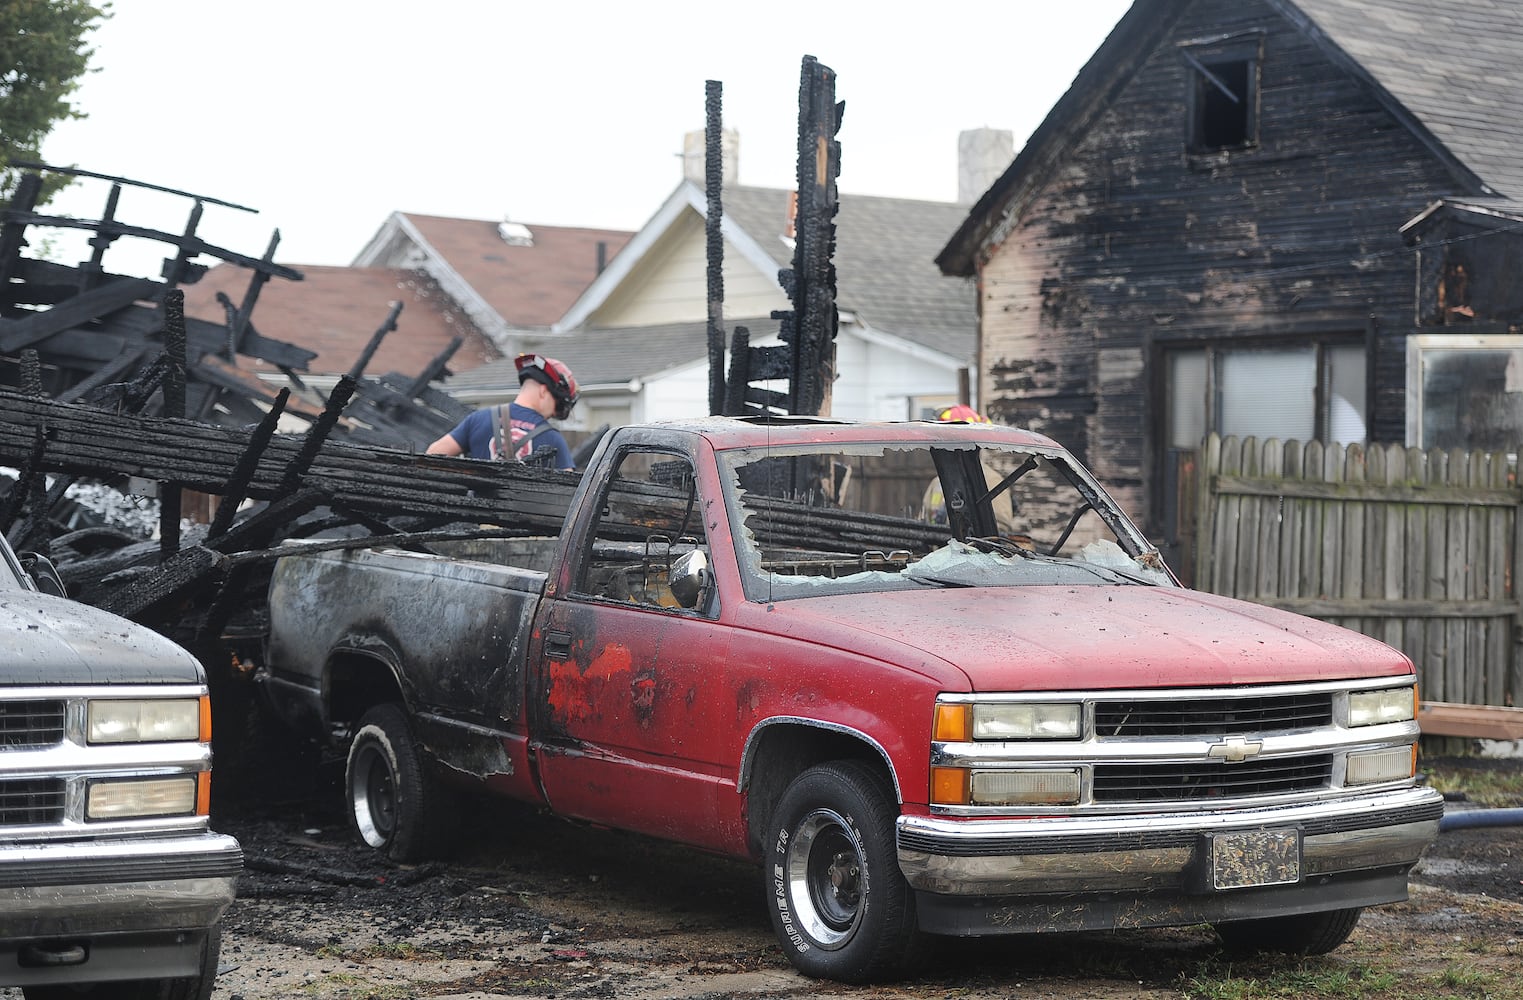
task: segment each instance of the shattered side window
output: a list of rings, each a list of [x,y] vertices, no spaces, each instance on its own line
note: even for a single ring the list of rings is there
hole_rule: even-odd
[[[697,548],[707,554],[708,547],[693,468],[687,457],[665,452],[631,448],[617,457],[615,467],[601,495],[588,550],[581,562],[575,585],[576,593],[601,600],[668,610],[680,607],[669,584],[674,561]]]
[[[988,444],[938,442],[907,445],[864,445],[724,452],[721,457],[748,599],[764,601],[816,595],[957,586],[1173,584],[1155,553],[1097,486],[1061,453]]]

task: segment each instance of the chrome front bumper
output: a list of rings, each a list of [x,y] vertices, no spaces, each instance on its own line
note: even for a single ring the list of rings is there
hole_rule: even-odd
[[[910,885],[921,892],[950,896],[983,897],[1083,896],[1087,894],[1190,893],[1204,863],[1202,852],[1208,834],[1257,830],[1299,830],[1302,845],[1300,886],[1324,884],[1341,874],[1400,869],[1402,891],[1392,899],[1404,898],[1404,874],[1436,836],[1443,808],[1441,795],[1429,788],[1410,788],[1362,797],[1274,808],[1236,809],[1142,816],[1046,817],[1015,820],[958,820],[904,815],[897,823],[899,865]]]
[[[192,835],[0,846],[0,951],[12,949],[18,941],[153,932],[203,931],[214,925],[234,898],[236,878],[242,868],[242,851],[234,838],[212,832]]]

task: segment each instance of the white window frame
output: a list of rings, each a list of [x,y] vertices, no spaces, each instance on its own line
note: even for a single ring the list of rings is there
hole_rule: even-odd
[[[1429,446],[1422,440],[1424,401],[1423,354],[1428,351],[1452,352],[1469,350],[1494,352],[1501,351],[1523,351],[1523,335],[1483,334],[1419,334],[1406,337],[1406,411],[1405,444],[1409,447],[1425,448]]]

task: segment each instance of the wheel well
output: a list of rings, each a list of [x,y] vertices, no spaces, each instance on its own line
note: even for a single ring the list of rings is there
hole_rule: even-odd
[[[746,784],[748,827],[748,841],[753,852],[759,855],[763,849],[763,841],[772,813],[783,793],[794,779],[810,767],[832,760],[857,760],[877,770],[897,789],[894,776],[882,752],[862,737],[849,733],[801,724],[788,723],[768,726],[756,739]]]
[[[400,687],[390,666],[380,659],[360,654],[337,654],[327,665],[325,700],[329,725],[350,728],[373,706],[388,702],[403,703]]]

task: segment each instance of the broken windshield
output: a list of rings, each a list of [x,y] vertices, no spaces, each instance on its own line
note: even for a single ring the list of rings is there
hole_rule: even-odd
[[[748,599],[762,601],[829,594],[944,587],[1175,585],[1156,552],[1092,478],[1060,449],[1009,445],[992,440],[870,444],[838,444],[729,450],[720,455]]]

